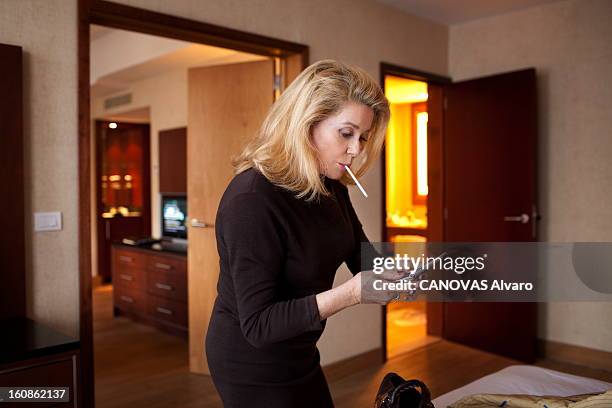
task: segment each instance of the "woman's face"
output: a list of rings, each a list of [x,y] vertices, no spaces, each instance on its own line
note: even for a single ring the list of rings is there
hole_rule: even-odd
[[[317,149],[322,165],[321,173],[329,178],[339,180],[345,172],[344,165],[350,166],[353,160],[361,151],[368,138],[374,115],[372,109],[362,104],[348,101],[336,114],[329,117],[319,123],[314,127],[312,136],[314,144]]]

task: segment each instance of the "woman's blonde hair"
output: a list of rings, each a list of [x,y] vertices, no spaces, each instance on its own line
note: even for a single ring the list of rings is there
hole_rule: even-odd
[[[340,111],[345,103],[350,102],[360,103],[372,109],[374,116],[368,139],[352,168],[357,177],[363,175],[373,163],[383,147],[385,133],[389,117],[389,105],[379,85],[362,69],[348,66],[333,60],[322,60],[306,68],[291,84],[271,107],[257,135],[234,161],[234,167],[237,174],[254,167],[274,184],[296,193],[296,197],[311,200],[323,195],[329,195],[320,173],[321,166],[315,145],[312,140],[312,131],[317,124]],[[354,183],[346,173],[341,180],[346,184]]]

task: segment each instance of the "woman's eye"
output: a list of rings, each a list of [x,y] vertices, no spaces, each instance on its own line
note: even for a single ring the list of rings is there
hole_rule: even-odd
[[[343,137],[348,138],[352,137],[353,135],[352,133],[346,132],[340,132]]]
[[[368,138],[362,136],[361,138],[360,136],[360,141],[365,143],[366,142],[368,141]]]

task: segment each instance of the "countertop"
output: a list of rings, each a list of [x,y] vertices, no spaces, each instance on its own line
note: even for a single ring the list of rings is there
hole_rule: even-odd
[[[183,244],[177,244],[166,242],[158,243],[143,245],[131,245],[120,243],[113,243],[113,247],[121,248],[151,252],[169,254],[185,257],[187,256],[187,246]]]

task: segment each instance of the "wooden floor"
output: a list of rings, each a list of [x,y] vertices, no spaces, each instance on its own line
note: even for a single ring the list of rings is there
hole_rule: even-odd
[[[416,302],[390,302],[387,306],[387,357],[392,358],[411,350],[417,349],[432,343],[439,341],[438,337],[427,335],[426,304],[423,300]]]
[[[112,290],[110,286],[102,286],[94,290],[94,330],[96,407],[101,408],[149,408],[178,406],[186,408],[222,407],[220,400],[209,377],[188,373],[188,346],[185,340],[159,332],[152,328],[132,322],[125,318],[112,318]],[[515,361],[445,341],[440,341],[395,357],[386,363],[359,370],[326,369],[326,372],[335,404],[339,408],[371,407],[379,384],[385,373],[394,371],[406,378],[418,378],[428,384],[434,397],[440,395],[490,373],[516,363]],[[549,362],[539,363],[554,369],[592,377],[612,382],[612,374]]]

